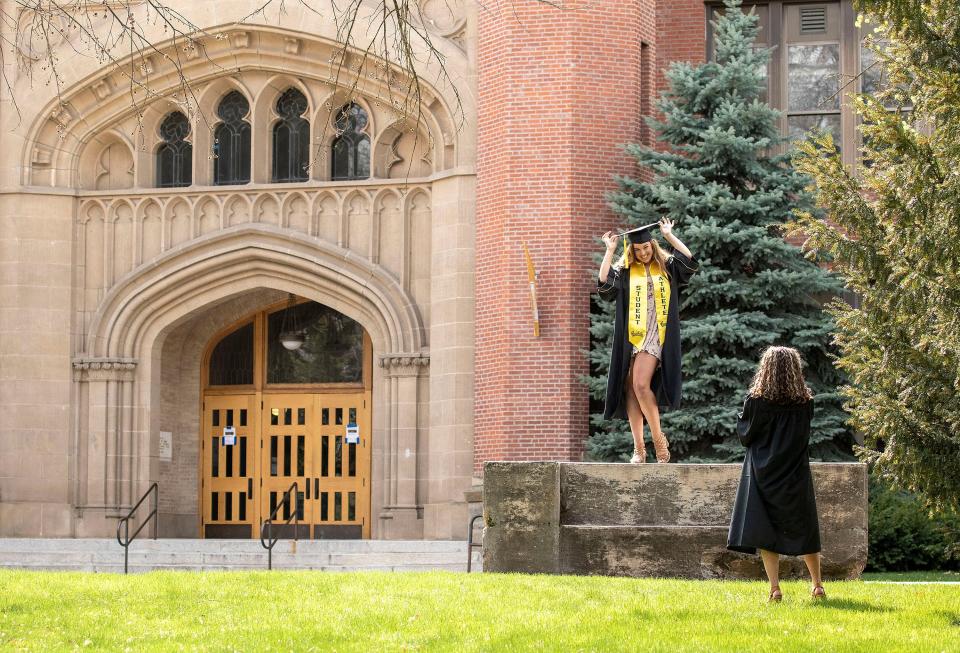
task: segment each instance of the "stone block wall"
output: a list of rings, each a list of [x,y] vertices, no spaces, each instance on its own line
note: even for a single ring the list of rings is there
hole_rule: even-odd
[[[489,462],[484,469],[484,571],[599,575],[745,579],[764,577],[760,557],[726,550],[726,537],[742,466],[734,464],[706,464],[639,465],[590,463],[532,462]],[[867,562],[867,466],[857,463],[813,463],[812,467],[817,497],[822,545],[822,566],[825,579],[857,578]],[[782,557],[781,574],[786,578],[804,576],[806,570],[800,558]]]

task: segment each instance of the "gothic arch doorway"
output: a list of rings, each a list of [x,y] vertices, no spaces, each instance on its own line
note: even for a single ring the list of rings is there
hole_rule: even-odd
[[[260,528],[292,484],[297,483],[296,502],[276,516],[285,520],[296,509],[299,522],[298,538],[370,538],[370,505],[372,378],[372,347],[370,337],[358,322],[323,304],[292,298],[249,315],[216,334],[206,348],[202,359],[201,390],[200,504],[203,537],[211,538],[259,538]],[[292,525],[274,529],[285,537],[294,535]]]

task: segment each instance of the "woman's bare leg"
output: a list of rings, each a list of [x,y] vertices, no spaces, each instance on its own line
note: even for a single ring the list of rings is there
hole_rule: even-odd
[[[643,435],[644,423],[643,414],[641,410],[640,405],[633,390],[632,381],[632,369],[627,375],[625,392],[626,410],[634,443],[634,451],[639,454],[641,462],[646,462],[646,457]]]
[[[658,363],[655,357],[645,352],[640,352],[635,357],[631,370],[633,390],[638,400],[642,412],[650,426],[651,436],[656,453],[658,462],[668,462],[670,457],[668,443],[661,430],[659,411],[655,394],[651,389],[650,384]]]
[[[811,577],[812,587],[814,590],[818,587],[822,587],[822,582],[820,564],[820,553],[804,554],[802,557],[807,567]]]
[[[762,559],[763,565],[771,587],[771,596],[774,590],[779,590],[779,556],[777,553],[761,549],[759,551]]]

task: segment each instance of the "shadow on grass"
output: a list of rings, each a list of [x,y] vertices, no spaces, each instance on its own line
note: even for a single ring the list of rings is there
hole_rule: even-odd
[[[863,601],[844,598],[836,598],[828,596],[825,600],[817,601],[812,601],[812,607],[819,609],[834,609],[858,612],[881,613],[895,612],[896,609]]]

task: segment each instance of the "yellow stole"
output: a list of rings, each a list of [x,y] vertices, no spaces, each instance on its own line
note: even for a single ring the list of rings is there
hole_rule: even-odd
[[[641,348],[646,336],[647,328],[648,294],[647,289],[648,277],[642,264],[638,263],[627,268],[629,278],[628,339],[637,349]],[[650,265],[650,279],[653,284],[653,291],[659,341],[661,347],[665,339],[665,333],[670,301],[670,283],[666,274],[660,270],[659,266],[654,260]]]

